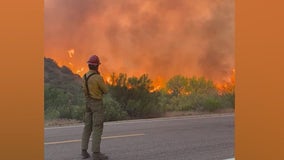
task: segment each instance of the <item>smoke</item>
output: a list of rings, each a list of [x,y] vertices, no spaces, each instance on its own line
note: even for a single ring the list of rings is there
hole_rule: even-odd
[[[126,73],[130,75],[140,75],[147,72],[152,77],[162,77],[166,79],[178,74],[189,76],[197,75],[216,80],[221,80],[231,74],[231,71],[234,67],[234,0],[163,0],[103,0],[105,1],[97,0],[45,0],[45,55],[63,63],[67,63],[67,51],[71,49],[75,49],[75,54],[73,58],[73,64],[81,67],[86,66],[86,62],[91,54],[97,54],[100,58],[102,62],[102,72],[108,73]]]

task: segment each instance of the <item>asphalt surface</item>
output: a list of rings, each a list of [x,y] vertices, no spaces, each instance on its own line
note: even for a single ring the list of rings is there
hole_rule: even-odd
[[[111,122],[105,123],[102,143],[101,147],[101,151],[109,156],[109,160],[222,160],[232,158],[234,157],[234,114],[223,114],[221,115],[213,115],[193,116],[166,118],[162,118],[142,120],[138,120]],[[77,126],[45,128],[45,154],[44,156],[45,160],[80,160],[80,140],[83,128],[83,124]],[[91,144],[89,144],[89,152],[91,152]]]

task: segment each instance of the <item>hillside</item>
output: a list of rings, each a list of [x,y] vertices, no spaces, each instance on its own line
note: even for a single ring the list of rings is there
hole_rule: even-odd
[[[80,76],[76,74],[72,73],[72,72],[69,68],[65,66],[59,67],[53,59],[49,58],[44,58],[44,101],[45,115],[48,115],[48,117],[59,117],[57,116],[68,118],[72,118],[72,116],[65,116],[70,114],[71,110],[77,109],[73,106],[82,106],[84,98],[82,88],[82,81]],[[72,115],[74,112],[72,110]]]
[[[68,90],[70,85],[74,85],[74,87],[77,86],[75,87],[81,86],[81,77],[78,75],[73,73],[69,68],[65,66],[59,67],[55,61],[53,59],[49,58],[44,58],[44,84],[63,89],[67,89]]]

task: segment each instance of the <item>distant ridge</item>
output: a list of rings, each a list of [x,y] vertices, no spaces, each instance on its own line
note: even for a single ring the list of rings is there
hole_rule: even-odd
[[[69,68],[65,66],[59,67],[55,60],[54,60],[50,58],[44,58],[44,83],[45,87],[50,87],[64,90],[65,91],[74,95],[78,94],[78,92],[82,92],[81,88],[82,84],[82,82],[81,78],[78,74],[74,74]]]

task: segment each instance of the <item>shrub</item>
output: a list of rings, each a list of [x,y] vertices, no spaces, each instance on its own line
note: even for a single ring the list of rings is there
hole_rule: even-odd
[[[48,109],[46,110],[45,110],[44,114],[44,118],[47,120],[58,119],[60,115],[59,111],[52,109]]]
[[[72,119],[81,120],[83,120],[83,117],[85,110],[84,108],[86,107],[80,106],[72,106],[72,111],[71,116],[72,114]]]
[[[220,96],[221,102],[222,107],[225,108],[234,108],[235,106],[235,96],[234,92],[230,93],[227,93]]]
[[[202,103],[202,107],[204,111],[207,111],[212,112],[220,108],[221,106],[220,102],[219,101],[216,97],[210,96],[206,98],[205,98],[203,102]]]
[[[105,96],[103,100],[104,102],[104,106],[106,107],[105,112],[105,121],[110,121],[119,120],[128,119],[129,116],[128,116],[127,112],[122,109],[120,104],[117,101],[113,100],[111,96],[110,95],[106,95],[108,96]]]

